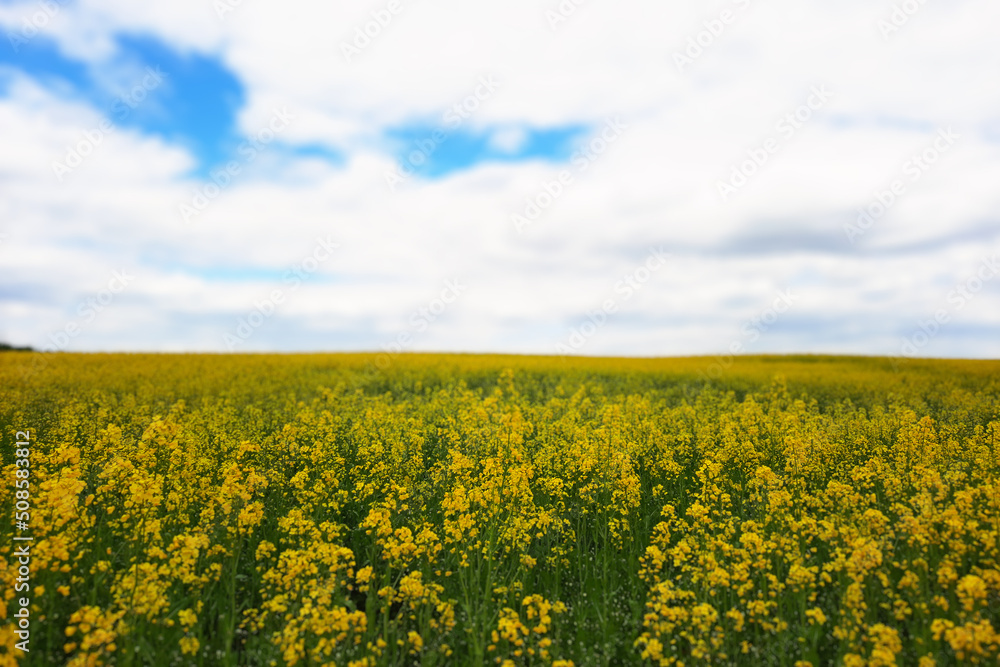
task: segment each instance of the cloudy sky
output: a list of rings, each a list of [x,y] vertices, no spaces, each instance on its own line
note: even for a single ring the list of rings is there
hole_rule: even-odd
[[[499,4],[451,0],[379,0],[336,4],[314,0],[0,1],[0,340],[53,350],[432,350],[633,355],[804,352],[1000,357],[1000,44],[995,37],[1000,5],[989,0],[747,0],[663,2],[658,0],[511,0]]]

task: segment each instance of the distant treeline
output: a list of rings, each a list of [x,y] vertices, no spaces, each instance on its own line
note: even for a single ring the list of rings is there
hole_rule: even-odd
[[[28,346],[19,347],[6,343],[0,341],[0,352],[9,351],[34,351],[32,347]]]

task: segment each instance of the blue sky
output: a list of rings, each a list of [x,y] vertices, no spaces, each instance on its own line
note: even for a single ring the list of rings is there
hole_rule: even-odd
[[[115,55],[108,62],[90,63],[64,55],[55,40],[40,36],[16,47],[8,41],[0,51],[0,65],[31,78],[60,97],[78,100],[98,110],[115,124],[155,136],[184,147],[196,158],[198,174],[228,160],[239,141],[236,114],[245,103],[245,90],[238,78],[215,57],[193,53],[180,53],[154,36],[144,35],[115,34]],[[149,69],[164,79],[148,92],[134,93],[136,86],[141,87]]]
[[[550,129],[532,128],[505,128],[487,127],[476,131],[460,128],[454,130],[443,124],[412,122],[404,126],[388,129],[387,138],[397,147],[394,154],[398,162],[405,165],[409,162],[411,153],[416,150],[428,157],[425,163],[413,166],[416,174],[428,179],[440,178],[488,162],[500,162],[511,163],[542,160],[557,164],[568,161],[579,140],[586,136],[588,127],[574,126]],[[513,143],[498,143],[497,138],[507,135],[514,136]],[[433,140],[436,129],[444,133],[439,142]],[[429,140],[435,144],[421,144]],[[420,148],[426,145],[426,151]]]
[[[217,55],[178,50],[155,35],[138,33],[115,33],[109,36],[115,43],[111,57],[96,63],[64,54],[56,40],[43,35],[22,41],[16,34],[0,47],[0,67],[30,78],[59,97],[80,101],[96,109],[116,125],[157,137],[188,150],[196,162],[190,174],[207,180],[213,170],[239,157],[238,146],[247,139],[238,126],[238,113],[246,104],[246,87]],[[556,163],[568,161],[576,142],[588,129],[580,124],[549,128],[452,127],[449,123],[413,120],[384,130],[384,143],[392,147],[399,164],[405,164],[409,153],[440,129],[446,134],[415,172],[425,179],[434,179],[487,162],[547,161]],[[321,158],[336,164],[343,158],[336,148],[312,142],[284,147],[290,156]],[[496,137],[513,132],[519,136],[516,145],[497,145]],[[143,83],[151,71],[153,87],[147,91]]]
[[[0,340],[59,350],[230,350],[395,349],[639,355],[805,352],[994,357],[1000,354],[1000,275],[993,274],[1000,243],[1000,206],[995,186],[1000,167],[1000,91],[966,82],[990,80],[1000,64],[1000,51],[987,28],[1000,10],[983,2],[923,6],[892,26],[892,3],[748,2],[587,4],[571,14],[526,0],[486,8],[449,0],[430,6],[404,3],[385,26],[372,22],[385,3],[333,6],[305,0],[274,7],[241,2],[226,13],[198,0],[136,6],[112,0],[42,5],[0,2],[0,123],[5,149],[0,157],[0,250]],[[724,10],[735,17],[720,30],[709,29]],[[795,295],[778,313],[775,295]]]

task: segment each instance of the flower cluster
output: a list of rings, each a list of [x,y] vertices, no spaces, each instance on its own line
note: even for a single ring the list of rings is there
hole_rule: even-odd
[[[699,379],[700,360],[578,360],[418,355],[402,357],[384,372],[367,372],[365,355],[181,357],[59,354],[28,387],[18,373],[27,356],[0,358],[0,426],[7,441],[23,423],[37,424],[32,457],[31,579],[32,661],[85,666],[125,664],[408,665],[580,666],[593,664],[858,666],[996,664],[1000,654],[1000,395],[997,364],[941,360],[895,374],[882,360],[749,358],[734,365],[724,382]],[[9,539],[0,539],[0,610],[12,610],[16,576]],[[13,462],[3,447],[0,507],[13,507]],[[0,666],[16,664],[13,633],[0,629]]]

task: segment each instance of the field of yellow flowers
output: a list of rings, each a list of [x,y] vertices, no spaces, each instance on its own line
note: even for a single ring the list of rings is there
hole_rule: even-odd
[[[81,355],[11,352],[0,355],[0,609],[0,665],[471,665],[582,667],[593,665],[908,665],[997,664],[1000,647],[1000,362],[912,361],[897,368],[886,358],[740,357],[712,380],[704,372],[713,359],[576,359],[459,355],[401,355],[389,362],[367,355]],[[18,529],[14,517],[28,505],[30,518]],[[30,566],[18,560],[28,544]]]

